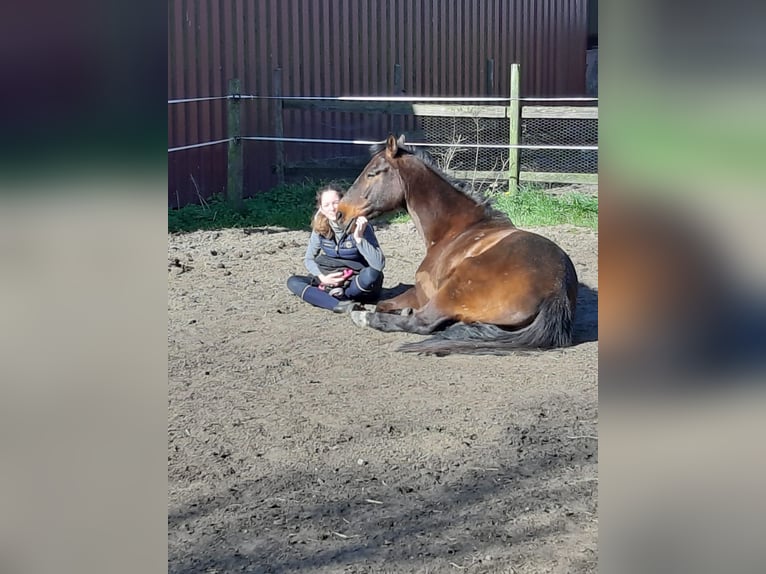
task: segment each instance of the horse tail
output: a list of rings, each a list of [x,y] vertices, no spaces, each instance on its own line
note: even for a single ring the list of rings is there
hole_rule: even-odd
[[[509,331],[492,324],[480,323],[456,323],[424,340],[405,344],[399,347],[399,351],[440,355],[446,355],[454,353],[503,355],[519,350],[537,350],[570,346],[573,340],[574,307],[563,289],[554,296],[544,300],[538,313],[530,324],[518,330]]]

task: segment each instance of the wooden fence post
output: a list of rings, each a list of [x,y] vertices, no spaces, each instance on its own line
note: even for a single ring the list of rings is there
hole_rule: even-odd
[[[282,90],[282,72],[281,68],[276,68],[273,72],[274,115],[274,129],[276,138],[284,138],[283,109]],[[276,146],[275,151],[277,184],[282,185],[285,183],[285,175],[284,171],[285,167],[284,142],[280,141],[276,141]]]
[[[514,146],[519,145],[520,137],[520,68],[519,64],[515,63],[511,65],[510,84],[510,100],[508,109],[509,127],[509,145]],[[514,193],[518,190],[519,178],[519,149],[516,147],[509,147],[508,178],[509,192]]]
[[[240,79],[230,79],[228,85],[230,97],[227,101],[228,115],[228,135],[231,139],[228,144],[227,186],[226,197],[231,206],[238,210],[242,208],[243,196],[243,164],[240,127]]]

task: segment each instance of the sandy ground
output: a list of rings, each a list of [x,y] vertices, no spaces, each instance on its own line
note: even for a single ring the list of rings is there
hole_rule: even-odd
[[[581,281],[575,346],[567,349],[507,356],[422,356],[398,353],[396,347],[419,336],[355,328],[350,318],[313,308],[292,295],[284,285],[289,274],[300,273],[308,232],[265,229],[200,232],[168,236],[169,439],[168,444],[169,573],[282,572],[502,573],[595,572],[597,539],[597,232],[563,226],[536,230],[557,242],[571,255]],[[411,223],[376,227],[387,258],[385,289],[411,284],[425,249]]]

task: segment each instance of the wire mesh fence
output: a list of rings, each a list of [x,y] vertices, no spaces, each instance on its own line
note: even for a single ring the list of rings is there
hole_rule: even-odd
[[[449,106],[443,106],[444,114],[419,115],[415,112],[371,116],[378,127],[374,133],[387,133],[389,126],[396,135],[404,133],[408,142],[417,144],[429,154],[443,171],[479,186],[508,180],[511,167],[509,158],[511,146],[518,146],[518,169],[522,180],[568,183],[585,181],[570,176],[598,174],[598,120],[596,108],[573,108],[564,106],[530,107],[530,115],[552,115],[557,117],[524,117],[526,112],[522,109],[518,133],[513,133],[508,117],[485,117],[486,111],[477,105],[477,115],[455,115]],[[332,115],[336,125],[342,125],[350,136],[369,140],[374,138],[361,136],[370,132],[370,115],[364,113],[311,110],[301,122],[286,123],[283,134],[284,142],[285,169],[299,175],[337,170],[351,176],[353,171],[361,169],[369,157],[366,149],[353,140],[334,138],[320,141],[301,138],[302,130],[317,117]],[[332,141],[339,145],[328,146]]]
[[[460,179],[469,180],[476,188],[496,187],[508,178],[509,160],[509,148],[472,146],[501,146],[515,143],[521,146],[518,153],[518,168],[523,179],[566,182],[570,180],[584,181],[575,174],[598,174],[598,149],[555,149],[562,146],[594,148],[598,146],[598,121],[597,113],[592,117],[522,117],[517,142],[513,142],[508,118],[430,116],[417,119],[417,127],[412,134],[415,140],[439,145],[424,147],[445,172],[459,174]],[[554,149],[531,149],[523,146],[543,146]],[[553,114],[565,108],[551,107]],[[445,148],[443,144],[453,144]],[[542,108],[537,107],[538,114]]]
[[[480,172],[503,171],[507,169],[508,161],[508,149],[485,147],[466,147],[466,145],[507,145],[509,141],[509,123],[507,119],[499,118],[469,117],[451,117],[432,116],[421,118],[421,134],[423,143],[446,144],[454,144],[449,148],[425,146],[426,151],[434,158],[444,171],[469,171]]]
[[[522,118],[520,144],[525,145],[574,146],[598,146],[598,118]],[[589,149],[577,150],[545,149],[522,149],[520,151],[520,170],[532,172],[577,173],[596,173],[598,169],[598,151]]]

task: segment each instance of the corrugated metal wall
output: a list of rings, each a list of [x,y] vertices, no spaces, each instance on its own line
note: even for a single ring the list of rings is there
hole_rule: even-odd
[[[282,95],[318,96],[392,95],[396,92],[394,66],[401,65],[401,90],[411,96],[507,96],[509,88],[510,63],[521,63],[523,95],[535,96],[584,96],[587,30],[587,0],[169,0],[168,71],[168,99],[226,95],[228,79],[239,77],[243,94],[272,95],[274,68],[282,68]],[[191,204],[226,189],[226,144],[169,153],[169,206]],[[338,139],[359,138],[381,140],[389,131],[388,118],[357,114],[323,113],[290,110],[285,112],[285,136]],[[226,138],[226,100],[169,105],[169,147]],[[244,142],[245,196],[274,186],[274,143]],[[274,135],[272,102],[265,100],[242,101],[242,135]],[[294,144],[285,146],[286,161],[350,155],[361,151],[341,145],[313,146]],[[487,60],[494,59],[494,86],[488,87]]]

